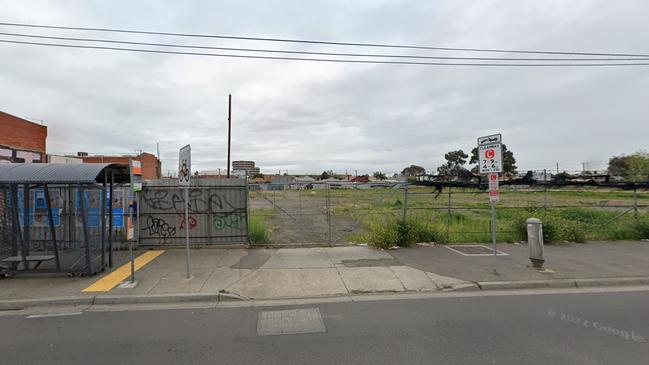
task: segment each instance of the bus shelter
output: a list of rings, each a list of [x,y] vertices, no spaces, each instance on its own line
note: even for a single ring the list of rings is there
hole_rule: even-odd
[[[113,230],[114,212],[114,187],[130,182],[128,165],[101,163],[67,164],[41,163],[35,164],[13,163],[0,165],[0,274],[11,275],[20,272],[57,272],[84,275],[92,275],[112,266]]]

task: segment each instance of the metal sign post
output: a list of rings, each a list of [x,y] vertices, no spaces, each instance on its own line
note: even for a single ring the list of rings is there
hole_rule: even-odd
[[[478,147],[479,165],[480,173],[489,174],[489,197],[491,208],[491,232],[493,251],[493,266],[492,270],[494,274],[498,275],[496,266],[497,262],[496,224],[496,205],[499,201],[499,177],[498,173],[502,172],[502,149],[501,142],[503,137],[499,134],[487,136],[478,138]]]
[[[190,278],[189,242],[189,194],[191,171],[191,148],[189,144],[179,150],[179,158],[178,183],[179,187],[183,187],[185,191],[185,198],[184,217],[185,221],[184,223],[186,239],[186,274],[187,278]]]
[[[135,263],[133,243],[137,236],[139,240],[139,230],[135,228],[139,227],[139,221],[137,218],[139,214],[137,210],[139,202],[138,195],[140,191],[142,191],[142,176],[141,162],[136,160],[129,159],[129,165],[131,188],[133,195],[133,199],[132,203],[133,211],[131,215],[131,221],[132,223],[130,228],[127,228],[131,231],[129,243],[129,250],[131,263],[130,267],[131,271],[131,284],[135,284]],[[137,219],[133,223],[133,218]]]
[[[489,196],[491,208],[491,231],[493,251],[493,273],[498,275],[496,268],[497,253],[496,240],[496,205],[499,200],[499,186],[498,173],[489,173]]]

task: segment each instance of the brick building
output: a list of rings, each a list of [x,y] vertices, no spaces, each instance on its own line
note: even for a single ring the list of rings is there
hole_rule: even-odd
[[[31,163],[34,162],[46,162],[46,149],[47,127],[4,112],[0,112],[0,163],[19,162]]]
[[[130,159],[142,162],[141,163],[142,171],[142,178],[146,180],[152,180],[161,178],[161,162],[155,155],[145,152],[138,155],[131,156],[127,155],[115,156],[117,155],[89,155],[85,152],[78,152],[76,157],[82,159],[84,163],[111,163],[128,164]]]

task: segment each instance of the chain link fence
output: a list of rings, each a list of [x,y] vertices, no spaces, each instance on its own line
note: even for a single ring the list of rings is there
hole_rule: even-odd
[[[254,190],[250,191],[251,229],[264,229],[269,237],[262,243],[277,244],[343,244],[351,242],[367,242],[372,232],[398,220],[427,225],[434,234],[431,240],[439,242],[491,242],[490,207],[487,192],[481,189],[454,187],[425,187],[394,183],[381,185],[355,184],[345,187],[324,184],[319,188],[308,189],[300,188],[277,190]],[[567,186],[514,186],[501,186],[501,196],[497,208],[497,239],[502,242],[517,242],[525,239],[525,218],[536,217],[544,221],[549,239],[558,241],[611,240],[648,238],[646,230],[649,225],[649,193],[645,190],[625,190],[610,188]]]

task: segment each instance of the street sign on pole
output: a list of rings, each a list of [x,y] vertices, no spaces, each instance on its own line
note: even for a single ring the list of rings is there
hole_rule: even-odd
[[[186,145],[179,150],[179,159],[178,182],[179,186],[184,188],[185,192],[184,217],[185,221],[184,224],[186,243],[186,274],[187,278],[190,278],[189,242],[189,232],[190,228],[189,223],[189,194],[191,171],[191,145]]]
[[[496,173],[490,173],[489,176],[489,196],[490,202],[491,204],[495,204],[499,202],[499,181],[498,174]]]
[[[191,145],[186,145],[180,149],[179,154],[179,167],[178,172],[179,186],[184,187],[190,187],[191,167]]]
[[[498,173],[502,172],[502,134],[495,134],[478,138],[479,172],[483,174],[489,174],[489,198],[491,206],[491,231],[493,250],[493,273],[497,275],[498,273],[496,268],[497,258],[496,229],[496,205],[499,201],[499,177]]]
[[[502,148],[501,144],[502,138],[500,134],[493,135],[478,138],[479,172],[485,174],[502,172]]]

